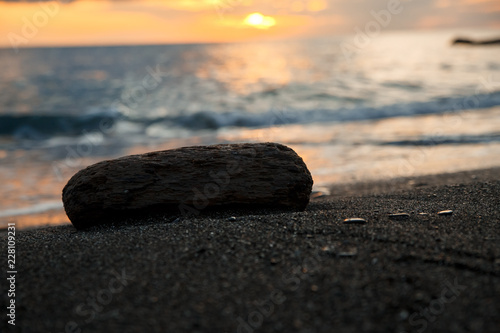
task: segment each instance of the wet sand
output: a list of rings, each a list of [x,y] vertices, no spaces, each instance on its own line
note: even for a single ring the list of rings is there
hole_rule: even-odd
[[[332,188],[331,195],[312,200],[305,212],[287,213],[261,210],[212,212],[197,218],[149,217],[120,226],[95,228],[86,232],[76,231],[72,225],[17,231],[16,326],[10,326],[4,313],[0,326],[1,332],[348,332],[498,332],[500,327],[500,168],[361,184],[341,184]],[[353,217],[366,218],[366,224],[344,224],[343,219]],[[2,283],[2,308],[7,305],[7,283]],[[408,213],[407,218],[389,219],[390,213]],[[453,215],[437,215],[442,210],[453,210]],[[1,267],[7,267],[6,255],[1,255]],[[6,243],[6,232],[1,232],[2,245]]]

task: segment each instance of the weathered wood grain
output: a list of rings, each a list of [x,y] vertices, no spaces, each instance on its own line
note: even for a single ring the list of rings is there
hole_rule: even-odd
[[[308,204],[313,182],[311,175],[301,157],[288,147],[275,143],[258,143],[256,144],[231,144],[189,147],[129,156],[97,163],[78,172],[71,178],[63,190],[63,203],[68,216],[75,227],[81,229],[118,220],[132,213],[160,212],[171,215],[188,214],[197,214],[206,208],[240,206],[253,208],[266,207],[278,207],[293,210],[304,210]]]

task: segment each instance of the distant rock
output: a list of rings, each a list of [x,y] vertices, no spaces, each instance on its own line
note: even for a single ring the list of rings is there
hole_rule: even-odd
[[[457,38],[451,43],[454,45],[475,45],[473,46],[480,45],[500,45],[500,39],[482,40],[473,40],[465,38]]]
[[[63,190],[63,203],[68,217],[77,229],[81,229],[123,219],[131,214],[160,213],[175,215],[197,214],[206,208],[231,207],[246,207],[251,208],[274,207],[300,211],[305,209],[309,202],[313,181],[311,175],[301,157],[288,147],[275,143],[258,143],[254,144],[230,144],[189,147],[128,156],[95,164],[80,171],[71,178]]]

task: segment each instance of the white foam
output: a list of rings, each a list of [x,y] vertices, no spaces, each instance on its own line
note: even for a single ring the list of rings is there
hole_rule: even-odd
[[[62,202],[58,201],[52,201],[50,202],[45,202],[41,203],[31,206],[0,211],[0,218],[9,217],[13,216],[26,215],[40,213],[52,210],[60,209],[64,208]]]

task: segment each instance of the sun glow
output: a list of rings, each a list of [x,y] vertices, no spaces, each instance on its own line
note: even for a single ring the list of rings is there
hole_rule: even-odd
[[[364,12],[355,9],[371,0],[348,1],[332,0],[277,0],[272,2],[259,0],[99,0],[0,0],[0,48],[9,47],[16,49],[24,47],[54,46],[114,45],[164,44],[173,43],[215,43],[328,36],[337,33],[352,33],[352,26],[366,23]],[[404,19],[391,23],[391,29],[431,29],[461,27],[461,22],[467,21],[469,26],[500,28],[499,21],[495,16],[500,10],[500,2],[496,0],[436,0],[434,4],[429,4],[427,10],[423,9],[413,15],[410,9],[403,12]],[[449,10],[455,4],[462,9],[454,11]],[[489,18],[479,19],[487,13]],[[336,9],[331,8],[335,2]]]
[[[261,29],[267,29],[275,25],[276,21],[273,17],[269,16],[265,16],[260,13],[253,13],[251,14],[250,14],[245,18],[244,23],[250,26]]]

